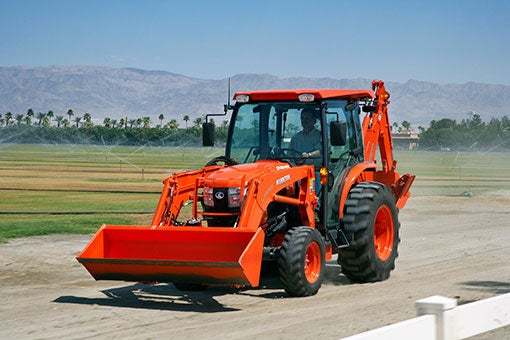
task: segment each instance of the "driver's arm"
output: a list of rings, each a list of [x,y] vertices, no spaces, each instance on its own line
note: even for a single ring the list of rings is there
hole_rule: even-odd
[[[311,152],[303,152],[301,156],[304,158],[317,157],[321,156],[320,155],[320,150],[315,150]]]

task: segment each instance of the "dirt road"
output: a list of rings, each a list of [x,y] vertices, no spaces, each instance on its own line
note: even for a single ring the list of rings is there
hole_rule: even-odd
[[[92,236],[61,235],[16,239],[0,246],[0,339],[73,338],[143,339],[148,338],[203,339],[336,339],[410,318],[415,316],[414,301],[434,294],[458,299],[460,305],[510,291],[510,192],[495,192],[469,198],[459,197],[413,197],[400,215],[402,226],[400,252],[396,269],[388,281],[371,284],[353,284],[341,274],[335,260],[328,263],[325,283],[317,295],[305,298],[288,298],[275,280],[265,280],[261,288],[238,290],[215,287],[202,292],[181,293],[170,284],[147,285],[108,281],[96,282],[74,258]],[[477,338],[510,338],[510,326]]]

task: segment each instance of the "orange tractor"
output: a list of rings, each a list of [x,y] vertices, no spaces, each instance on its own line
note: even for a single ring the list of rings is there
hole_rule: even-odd
[[[146,226],[103,225],[88,245],[77,257],[95,279],[152,282],[171,282],[180,290],[202,289],[210,285],[259,286],[262,265],[277,265],[283,287],[290,296],[308,296],[317,293],[323,281],[326,262],[336,254],[343,273],[354,282],[373,282],[387,279],[395,265],[399,240],[398,211],[405,206],[415,176],[408,174],[401,176],[396,172],[396,162],[393,158],[391,130],[387,110],[389,95],[382,81],[372,81],[372,90],[309,89],[239,92],[234,95],[235,105],[225,105],[225,114],[232,109],[225,155],[212,160],[202,169],[176,173],[163,181],[164,187],[151,224]],[[300,129],[304,110],[313,114],[312,125],[320,141],[310,150],[297,150],[293,137]],[[202,129],[204,146],[214,145],[214,124],[206,119]],[[191,212],[181,213],[184,205],[191,205]],[[375,153],[379,146],[379,161]]]

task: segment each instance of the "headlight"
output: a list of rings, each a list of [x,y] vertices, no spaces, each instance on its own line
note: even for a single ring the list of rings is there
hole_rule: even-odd
[[[242,199],[240,193],[241,195],[241,189],[240,187],[236,187],[234,188],[228,188],[228,204],[229,208],[235,208],[239,207]],[[243,197],[247,195],[248,187],[244,187]]]
[[[228,188],[220,188],[204,187],[203,192],[203,199],[204,205],[217,208],[217,209],[236,208],[240,207],[241,199],[241,191],[240,187]],[[247,191],[247,188],[244,189],[244,195]]]
[[[234,188],[228,188],[228,204],[229,208],[233,208],[241,206],[240,205],[240,188],[238,187]]]
[[[203,195],[204,203],[205,205],[213,207],[214,206],[213,189],[214,188],[208,187],[204,187],[203,191]]]

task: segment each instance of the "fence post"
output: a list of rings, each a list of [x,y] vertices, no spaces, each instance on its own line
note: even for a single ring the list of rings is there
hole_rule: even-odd
[[[432,314],[436,316],[436,340],[451,340],[451,333],[448,329],[447,324],[448,320],[445,320],[445,311],[453,309],[457,306],[457,300],[441,296],[433,296],[426,298],[422,299],[415,302],[415,307],[418,316]]]

